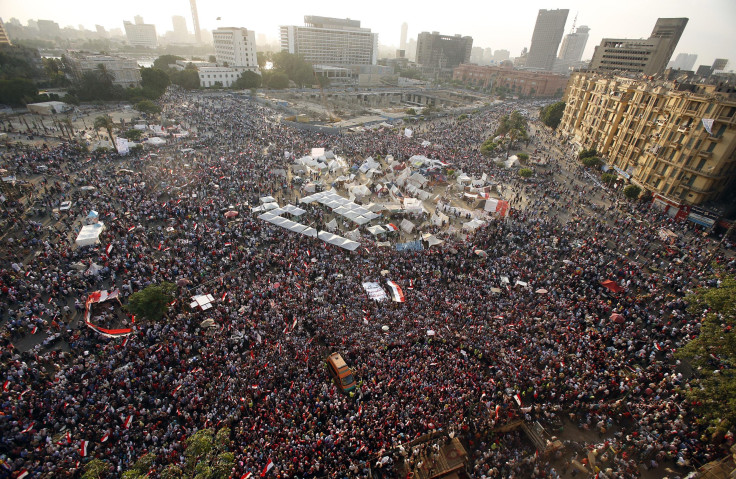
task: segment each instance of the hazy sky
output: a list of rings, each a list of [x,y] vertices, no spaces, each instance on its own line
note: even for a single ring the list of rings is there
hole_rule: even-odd
[[[424,31],[438,31],[443,34],[459,34],[473,36],[475,46],[510,50],[512,56],[518,56],[522,48],[529,46],[538,10],[561,8],[570,9],[565,32],[567,34],[577,13],[577,25],[588,25],[591,29],[584,59],[590,58],[594,48],[603,37],[644,38],[648,37],[658,17],[689,17],[689,22],[675,52],[698,53],[698,64],[711,64],[716,57],[730,59],[729,70],[736,69],[736,0],[558,0],[554,2],[535,0],[498,1],[463,0],[428,2],[375,0],[371,2],[351,2],[343,0],[322,0],[311,2],[288,0],[271,1],[198,0],[200,28],[213,30],[219,26],[246,27],[276,40],[279,25],[302,25],[304,15],[322,15],[360,20],[362,26],[379,33],[379,43],[398,46],[402,21],[408,23],[409,39]],[[108,28],[122,28],[123,20],[132,20],[134,15],[142,15],[146,23],[155,23],[159,34],[172,29],[171,15],[184,15],[191,32],[192,24],[189,0],[126,0],[118,2],[103,2],[99,0],[0,0],[0,15],[5,20],[15,16],[25,24],[28,19],[51,19],[64,26],[81,24],[92,30],[97,23]]]

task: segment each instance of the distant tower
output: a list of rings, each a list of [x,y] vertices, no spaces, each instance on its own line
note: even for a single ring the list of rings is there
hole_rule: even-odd
[[[195,34],[195,40],[197,44],[201,44],[201,36],[197,10],[196,0],[190,0],[191,12],[192,10],[193,23]]]
[[[143,25],[144,23],[143,17],[139,15],[134,16],[135,25]]]
[[[568,9],[560,9],[552,10],[540,9],[538,15],[530,46],[526,63],[526,68],[548,71],[552,70],[559,46],[564,32],[564,28],[569,11]]]
[[[406,50],[407,44],[408,24],[404,22],[401,27],[400,48],[402,50]]]

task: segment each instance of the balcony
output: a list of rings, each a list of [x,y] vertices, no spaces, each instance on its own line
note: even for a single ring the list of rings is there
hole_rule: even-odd
[[[700,176],[712,179],[720,179],[722,175],[714,173],[710,170],[699,170],[694,168],[690,166],[683,166],[683,170],[695,174],[696,176]]]
[[[689,127],[678,127],[677,130],[680,133],[685,133],[685,134],[689,133],[690,129]]]
[[[708,194],[713,192],[713,188],[703,189],[698,187],[692,186],[690,186],[686,184],[681,184],[680,186],[691,191],[698,193],[704,194]]]
[[[718,136],[708,135],[707,140],[714,142],[720,142],[722,139],[722,135]]]
[[[705,150],[701,150],[697,152],[697,155],[704,158],[711,158],[713,153]]]
[[[731,115],[730,117],[723,115],[719,117],[718,117],[717,121],[721,123],[734,124],[736,124],[736,113],[735,115]]]

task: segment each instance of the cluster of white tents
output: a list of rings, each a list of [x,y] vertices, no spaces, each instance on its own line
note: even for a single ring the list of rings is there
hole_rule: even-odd
[[[92,224],[83,226],[78,235],[75,241],[75,244],[80,247],[92,245],[99,243],[99,237],[104,229],[104,224],[100,222]]]
[[[332,209],[334,213],[344,217],[359,225],[365,224],[374,219],[381,216],[362,206],[357,204],[350,200],[341,196],[333,191],[320,192],[301,198],[300,202],[308,204],[316,201]]]

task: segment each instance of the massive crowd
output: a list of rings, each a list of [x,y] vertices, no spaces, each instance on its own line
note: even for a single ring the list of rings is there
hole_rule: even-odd
[[[639,478],[640,468],[666,463],[682,472],[719,456],[721,448],[706,440],[681,392],[690,377],[672,353],[699,332],[699,319],[686,314],[683,294],[709,281],[700,267],[708,252],[708,239],[684,231],[671,251],[656,246],[656,231],[673,220],[648,206],[619,202],[614,193],[583,182],[571,150],[537,126],[530,145],[549,157],[549,164],[528,181],[482,157],[477,150],[502,115],[519,106],[504,104],[476,113],[462,123],[443,119],[425,124],[412,139],[384,129],[338,136],[293,130],[276,121],[268,107],[236,96],[196,94],[170,89],[161,101],[166,116],[194,133],[140,158],[88,154],[69,145],[43,149],[11,150],[2,160],[2,168],[21,173],[48,166],[30,202],[8,200],[4,208],[0,288],[2,386],[0,408],[0,477],[77,477],[91,457],[107,461],[117,477],[146,452],[155,455],[152,477],[166,465],[183,462],[187,437],[204,428],[230,427],[229,449],[237,458],[231,477],[260,474],[270,459],[273,478],[396,477],[398,465],[412,454],[411,441],[434,430],[460,437],[469,445],[471,476],[480,478],[555,477],[566,472],[551,458],[538,458],[519,432],[494,433],[494,428],[522,418],[554,428],[564,424],[599,433],[601,443],[617,453],[602,469],[600,478]],[[329,148],[357,165],[364,157],[392,155],[401,162],[416,153],[440,159],[473,176],[488,173],[512,205],[508,219],[494,218],[470,236],[438,233],[446,243],[423,251],[401,252],[379,247],[367,232],[353,253],[263,222],[248,212],[264,195],[295,201],[300,193],[281,175],[291,161],[283,153],[306,154],[313,147]],[[164,280],[179,284],[167,321],[155,324],[137,323],[128,339],[103,337],[80,322],[84,299],[94,290],[119,288],[123,297]],[[323,362],[326,354],[337,350],[355,370],[360,385],[354,395],[341,394],[332,383]],[[107,226],[97,247],[74,247],[80,221],[93,209]],[[407,294],[405,303],[368,300],[362,282],[397,281]],[[124,327],[132,324],[114,301],[98,305],[96,320]],[[213,294],[214,308],[189,310],[189,300],[194,294]],[[35,333],[48,337],[24,353],[13,347]],[[312,204],[306,216],[316,222],[330,212]],[[71,213],[52,213],[52,209],[65,199],[73,202]],[[625,289],[615,294],[600,284],[608,279]],[[724,268],[734,271],[736,263],[717,255]],[[223,216],[229,209],[241,212],[234,221]],[[201,328],[204,319],[214,319],[216,328]],[[101,267],[93,273],[79,271],[93,263]],[[419,135],[434,145],[422,148]],[[86,456],[79,446],[88,440]]]

